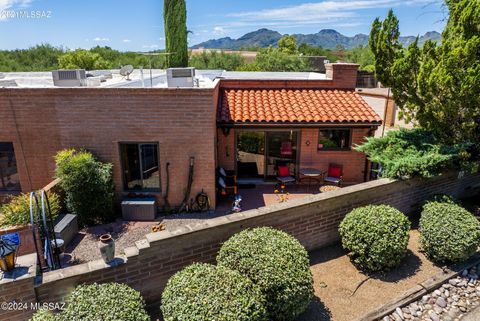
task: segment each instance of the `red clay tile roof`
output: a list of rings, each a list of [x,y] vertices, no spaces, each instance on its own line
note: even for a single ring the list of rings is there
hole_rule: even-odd
[[[217,121],[223,123],[278,122],[322,122],[381,122],[381,119],[368,104],[364,101],[360,95],[353,91],[347,90],[317,89],[223,89],[221,100],[217,115]]]

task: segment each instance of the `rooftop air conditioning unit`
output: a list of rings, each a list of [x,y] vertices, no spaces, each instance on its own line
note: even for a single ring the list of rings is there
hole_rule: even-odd
[[[83,69],[77,69],[75,70],[56,70],[52,71],[52,75],[54,84],[54,86],[63,87],[77,87],[86,85],[86,71]]]
[[[195,83],[195,68],[191,67],[187,68],[167,68],[167,81],[168,87],[194,87]]]

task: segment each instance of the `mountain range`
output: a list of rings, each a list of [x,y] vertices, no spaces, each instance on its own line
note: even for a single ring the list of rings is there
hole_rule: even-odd
[[[192,46],[192,49],[202,48],[213,49],[226,49],[237,50],[243,48],[276,46],[277,42],[283,35],[276,31],[264,28],[248,33],[237,39],[227,37],[216,39],[212,39]],[[340,45],[347,49],[368,45],[369,36],[364,34],[358,34],[351,37],[346,36],[333,29],[323,29],[316,33],[312,34],[293,34],[297,41],[297,44],[305,43],[314,46],[319,46],[328,49],[334,49]],[[421,46],[425,41],[430,39],[436,41],[440,41],[441,35],[437,31],[432,31],[426,33],[418,39]],[[400,41],[404,46],[408,45],[414,41],[416,37],[412,36],[400,37]]]

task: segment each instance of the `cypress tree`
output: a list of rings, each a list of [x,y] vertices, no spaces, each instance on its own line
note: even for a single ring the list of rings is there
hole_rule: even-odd
[[[164,0],[164,21],[166,44],[166,51],[173,54],[167,59],[169,67],[188,67],[188,52],[187,37],[186,14],[186,5],[185,0]]]

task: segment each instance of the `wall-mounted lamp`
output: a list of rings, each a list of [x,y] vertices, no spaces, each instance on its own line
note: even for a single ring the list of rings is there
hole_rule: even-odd
[[[305,143],[306,146],[310,146],[310,142],[308,139]]]

